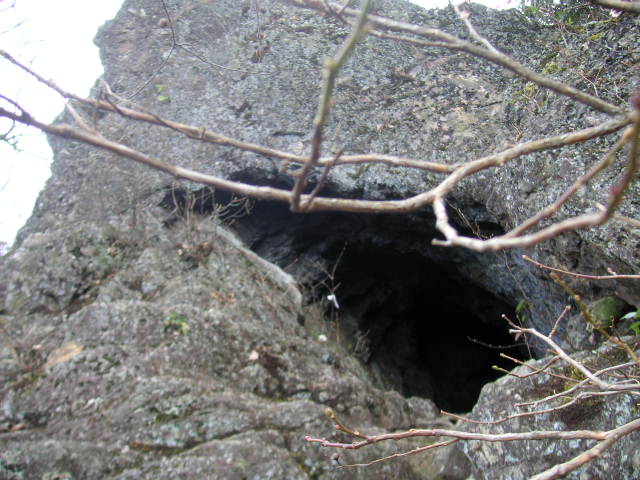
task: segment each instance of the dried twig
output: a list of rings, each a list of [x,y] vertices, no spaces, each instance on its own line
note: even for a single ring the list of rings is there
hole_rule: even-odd
[[[300,211],[300,197],[306,185],[308,173],[317,165],[320,156],[324,126],[330,110],[333,90],[338,72],[344,63],[354,50],[355,46],[364,32],[366,24],[368,11],[370,7],[370,0],[365,0],[350,35],[333,58],[326,59],[323,72],[323,85],[316,115],[313,121],[312,149],[311,154],[299,173],[292,190],[291,201],[291,211]],[[307,209],[311,206],[309,201],[306,207]]]
[[[640,2],[637,0],[629,0],[631,1],[623,0],[590,0],[592,3],[608,8],[635,13],[640,13]]]
[[[559,431],[555,430],[549,431],[511,432],[499,434],[487,434],[446,429],[413,429],[406,431],[369,436],[358,433],[358,437],[363,440],[350,443],[336,442],[310,436],[305,436],[305,441],[312,443],[318,443],[325,447],[349,450],[356,450],[377,443],[385,441],[395,441],[408,438],[425,437],[449,437],[461,440],[475,440],[489,442],[502,442],[528,440],[564,440],[585,439],[601,441],[614,437],[619,438],[621,432],[627,434],[640,428],[640,419],[636,419],[620,427],[607,431],[591,431],[587,430],[569,431]],[[343,428],[340,424],[336,424],[336,429],[349,434],[353,431],[347,427]]]
[[[345,3],[313,0],[287,0],[293,4],[341,15],[354,26],[353,33],[334,59],[330,60],[326,69],[322,95],[315,120],[311,155],[306,157],[235,139],[206,129],[171,121],[137,107],[118,105],[109,98],[105,101],[83,98],[65,91],[23,65],[6,52],[0,50],[0,55],[67,99],[72,99],[98,110],[114,112],[129,119],[168,128],[197,141],[236,148],[287,163],[299,163],[303,167],[294,174],[295,180],[292,191],[231,181],[205,173],[182,168],[105,138],[85,125],[45,125],[23,110],[1,109],[0,114],[12,121],[34,126],[46,132],[87,143],[166,172],[176,177],[192,180],[250,197],[289,202],[295,211],[339,210],[343,211],[400,213],[413,211],[431,204],[437,219],[437,227],[445,236],[445,240],[433,240],[435,245],[460,246],[482,252],[517,247],[528,247],[568,231],[602,224],[613,216],[638,168],[636,162],[640,132],[640,107],[625,112],[622,108],[532,71],[501,53],[477,32],[467,18],[463,18],[471,34],[482,45],[477,45],[436,29],[409,24],[348,8]],[[320,158],[323,126],[329,111],[332,87],[339,68],[353,48],[358,37],[365,29],[365,20],[374,35],[465,52],[492,62],[516,73],[527,80],[617,117],[594,127],[522,143],[501,152],[459,164],[437,163],[379,154],[347,155]],[[483,170],[502,167],[513,160],[529,154],[589,140],[616,132],[631,125],[607,156],[586,175],[580,178],[553,204],[526,222],[503,235],[485,239],[461,236],[450,223],[445,206],[447,196],[462,180]],[[310,195],[303,193],[309,172],[316,166],[325,166],[323,176],[325,181],[330,169],[349,164],[362,164],[381,163],[386,165],[427,170],[446,175],[436,187],[406,198],[380,201],[324,197],[319,197],[319,188]],[[609,166],[615,152],[625,142],[632,142],[629,165],[623,177],[613,189],[607,204],[601,210],[557,221],[532,233],[525,232],[549,217],[578,189],[602,169]]]
[[[541,210],[532,217],[515,228],[506,234],[504,238],[511,238],[519,236],[542,221],[548,218],[559,210],[578,190],[584,186],[599,173],[610,167],[615,159],[616,154],[625,144],[627,140],[622,136],[614,145],[605,156],[584,175],[580,176],[554,203]]]
[[[406,431],[369,436],[361,433],[347,426],[337,418],[336,413],[329,409],[328,416],[335,424],[337,430],[359,439],[351,443],[338,442],[306,435],[305,441],[336,449],[356,450],[383,441],[397,441],[402,439],[420,437],[444,437],[449,439],[422,447],[377,459],[371,462],[350,464],[342,467],[364,466],[405,456],[444,446],[459,441],[507,442],[511,441],[584,439],[595,440],[599,443],[569,461],[555,466],[533,477],[539,479],[551,479],[558,478],[584,465],[600,455],[622,437],[640,429],[640,419],[636,419],[606,432],[589,430],[569,431],[544,431],[510,432],[496,434],[482,433],[445,429],[413,429]],[[515,408],[536,407],[542,404],[556,403],[546,408],[516,413],[492,421],[476,420],[446,412],[441,413],[469,424],[496,425],[516,418],[537,416],[559,411],[570,407],[585,399],[623,394],[640,395],[640,383],[635,375],[622,376],[623,380],[608,382],[601,378],[606,375],[615,378],[614,373],[628,369],[637,369],[638,364],[634,361],[608,367],[592,372],[565,352],[547,336],[541,334],[534,329],[518,327],[513,324],[511,332],[517,335],[535,335],[550,346],[556,355],[541,368],[534,369],[533,375],[548,374],[576,383],[570,388],[534,401],[513,404]],[[561,359],[586,377],[580,380],[549,372],[549,367]]]
[[[301,208],[302,211],[307,211],[312,205],[315,198],[322,188],[332,168],[339,159],[342,154],[344,149],[340,148],[336,153],[332,161],[326,164],[322,174],[316,185],[310,194],[309,198]]]
[[[416,36],[432,41],[441,42],[443,47],[463,51],[477,57],[482,58],[514,72],[520,77],[592,107],[597,110],[614,115],[623,113],[623,109],[617,106],[558,81],[540,74],[517,62],[506,55],[494,52],[484,47],[462,40],[455,36],[434,28],[425,27],[370,14],[367,20],[372,23],[374,29],[387,29],[394,32],[403,32],[413,37],[400,37],[405,41],[411,42]],[[302,7],[325,11],[326,7],[322,3],[315,0],[285,0],[289,3]],[[356,18],[359,10],[344,8],[343,15],[348,18]],[[332,2],[325,2],[334,12],[341,9],[342,5]]]
[[[532,263],[540,268],[567,275],[579,278],[594,280],[609,280],[632,279],[640,279],[640,275],[632,275],[618,274],[613,272],[609,275],[591,275],[573,272],[553,267],[542,263],[532,259],[526,255],[522,255],[522,258],[527,261]]]
[[[490,51],[494,53],[499,55],[500,53],[488,40],[480,35],[472,24],[469,20],[469,12],[461,8],[461,5],[467,0],[453,0],[451,4],[459,18],[462,20],[470,34],[473,38],[483,45]]]
[[[196,141],[231,147],[283,162],[302,165],[295,176],[294,189],[288,190],[237,182],[180,167],[107,138],[85,122],[72,104],[68,107],[77,125],[47,124],[39,121],[16,102],[6,97],[0,97],[6,102],[0,109],[0,117],[35,127],[47,133],[86,143],[181,178],[216,187],[242,196],[287,202],[297,211],[335,210],[357,212],[407,212],[431,205],[436,216],[436,226],[446,239],[433,242],[440,245],[461,246],[478,251],[487,251],[530,246],[568,231],[600,224],[613,217],[632,223],[638,221],[614,213],[640,166],[640,93],[629,110],[537,73],[500,52],[478,33],[462,10],[456,9],[475,43],[461,39],[437,29],[402,22],[367,13],[368,0],[361,11],[327,0],[287,0],[293,4],[330,13],[353,25],[352,34],[333,59],[329,59],[324,71],[323,88],[314,122],[310,156],[303,156],[235,139],[202,127],[183,124],[162,117],[117,97],[107,89],[105,99],[88,99],[68,92],[34,72],[1,49],[0,55],[41,82],[64,98],[98,110],[114,113],[127,119],[169,129]],[[352,51],[359,36],[366,31],[377,37],[406,42],[416,45],[443,48],[476,56],[517,74],[522,78],[615,117],[593,127],[521,143],[497,153],[461,163],[429,162],[383,154],[343,155],[341,149],[333,157],[320,157],[324,125],[328,117],[335,78],[345,60]],[[506,234],[486,239],[460,236],[449,220],[445,199],[461,181],[484,170],[503,167],[514,160],[530,154],[574,144],[618,132],[624,129],[620,137],[607,154],[584,175],[580,177],[552,204]],[[550,346],[553,356],[541,369],[524,363],[532,371],[519,377],[549,375],[575,384],[563,391],[532,401],[515,404],[513,408],[531,408],[491,422],[475,420],[449,414],[468,423],[495,424],[515,418],[559,411],[587,398],[627,394],[640,396],[640,378],[637,373],[638,359],[634,351],[619,340],[608,338],[626,351],[634,361],[611,366],[595,371],[574,358],[552,340],[558,324],[568,310],[566,308],[547,335],[511,323],[511,332],[518,336],[535,336]],[[498,442],[522,440],[539,440],[590,439],[599,443],[568,462],[558,465],[534,477],[540,479],[557,478],[591,461],[625,435],[640,429],[640,418],[606,432],[590,431],[537,431],[484,434],[447,429],[424,429],[369,436],[347,427],[331,410],[327,413],[339,430],[359,440],[351,444],[306,436],[307,441],[338,449],[358,449],[378,442],[413,437],[444,437],[448,440],[358,465],[367,465],[467,440]],[[444,176],[433,189],[402,199],[379,201],[324,197],[318,196],[331,171],[345,165],[372,163],[431,171]],[[593,213],[587,213],[552,223],[532,233],[526,233],[552,216],[578,190],[603,170],[611,167],[614,157],[624,144],[631,144],[627,169],[613,190],[606,205]],[[526,259],[542,268],[587,279],[638,279],[640,275],[591,276],[557,269]],[[325,167],[320,179],[310,194],[303,193],[309,175],[315,167]],[[552,370],[562,361],[585,377],[577,380]],[[163,2],[172,34],[172,48],[180,47],[169,13]],[[613,0],[594,0],[599,4],[620,3]]]

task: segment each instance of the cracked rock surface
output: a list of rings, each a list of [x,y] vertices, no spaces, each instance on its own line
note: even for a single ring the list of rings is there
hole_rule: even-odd
[[[307,307],[309,275],[301,256],[327,270],[335,261],[328,233],[341,242],[358,241],[419,256],[447,271],[459,286],[463,280],[514,309],[526,290],[530,325],[546,328],[565,305],[566,294],[520,258],[521,251],[488,256],[432,248],[433,216],[426,210],[398,220],[375,218],[322,223],[311,238],[304,219],[270,215],[276,210],[257,204],[258,221],[235,203],[230,208],[208,200],[200,211],[184,210],[184,199],[201,188],[86,146],[51,137],[55,158],[51,176],[15,246],[0,262],[0,479],[186,478],[263,479],[467,479],[473,463],[477,480],[495,452],[450,447],[360,469],[336,469],[331,451],[303,441],[306,434],[338,441],[353,440],[335,431],[324,410],[330,406],[346,424],[369,434],[443,424],[431,399],[404,396],[390,388],[378,388],[362,360],[323,331],[324,313]],[[97,39],[105,69],[104,79],[115,92],[162,116],[245,140],[298,153],[305,152],[318,96],[322,63],[349,33],[342,23],[276,0],[166,1],[180,46],[174,50],[161,1],[127,0],[119,14],[99,31]],[[529,139],[602,121],[601,115],[554,97],[533,95],[509,75],[467,56],[368,38],[358,46],[340,74],[333,113],[325,131],[325,153],[344,147],[346,153],[379,152],[435,161],[456,162],[499,150],[516,138]],[[638,73],[631,69],[640,42],[638,17],[623,16],[585,50],[579,37],[560,38],[550,29],[533,27],[514,11],[494,12],[474,5],[472,20],[499,48],[540,71],[555,57],[558,77],[579,84],[577,58],[615,86],[603,92],[611,102],[626,98]],[[539,154],[517,168],[483,173],[462,183],[450,200],[468,222],[488,234],[504,231],[550,202],[609,145],[605,140],[573,149]],[[131,125],[115,114],[97,119],[104,135],[181,166],[240,180],[283,187],[293,183],[276,162],[226,147],[193,142],[148,125]],[[552,241],[528,253],[575,270],[638,272],[638,231],[617,223],[595,231],[581,231]],[[332,171],[326,191],[340,196],[382,199],[407,197],[432,186],[440,179],[424,172],[352,165]],[[464,27],[450,10],[426,11],[400,0],[380,0],[376,8],[383,15],[437,27],[465,37]],[[408,441],[401,445],[382,443],[357,452],[341,453],[340,463],[360,463],[426,444]],[[488,415],[497,415],[516,388],[504,380],[486,386],[478,402]],[[626,283],[583,288],[586,300],[605,293],[619,296],[627,307],[640,304],[638,285]],[[602,199],[620,171],[613,169],[568,207],[571,213]],[[576,319],[558,334],[578,347],[590,346]],[[614,471],[636,472],[622,456],[625,446],[603,464]],[[637,183],[622,208],[624,215],[639,218]],[[540,447],[533,445],[515,456],[514,464],[535,463]],[[632,407],[611,400],[608,409],[598,409],[596,420]],[[482,314],[498,308],[460,296]],[[375,287],[377,296],[390,298],[393,291]],[[496,472],[486,478],[516,478]],[[377,305],[368,298],[355,305]]]

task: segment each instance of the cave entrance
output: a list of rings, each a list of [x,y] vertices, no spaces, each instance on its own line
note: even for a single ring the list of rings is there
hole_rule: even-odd
[[[235,221],[233,227],[255,252],[290,272],[302,285],[315,286],[315,301],[335,292],[340,305],[339,311],[326,302],[327,322],[340,329],[341,345],[361,361],[375,386],[388,390],[393,389],[406,396],[418,396],[432,399],[440,409],[458,413],[470,411],[477,400],[482,386],[500,376],[494,365],[510,370],[514,363],[499,356],[502,352],[521,360],[529,358],[528,350],[522,345],[514,346],[514,340],[502,315],[515,319],[515,307],[522,295],[505,265],[506,254],[481,254],[462,249],[451,249],[431,246],[431,241],[437,234],[433,217],[424,212],[401,215],[364,215],[341,213],[292,214],[286,205],[258,201],[250,214]],[[485,221],[489,216],[480,209],[474,216],[476,223],[494,234],[498,226]]]
[[[437,236],[434,219],[429,213],[422,212],[400,215],[333,213],[292,214],[286,204],[262,201],[255,203],[250,214],[234,216],[232,227],[253,251],[289,272],[310,292],[309,301],[313,302],[335,293],[341,306],[337,310],[325,301],[327,324],[339,331],[341,345],[361,361],[374,385],[387,390],[393,389],[404,395],[430,398],[443,410],[459,413],[471,411],[484,384],[498,378],[501,374],[492,368],[494,364],[507,370],[513,368],[513,362],[500,357],[501,352],[522,360],[530,357],[524,345],[515,346],[502,315],[515,319],[515,306],[522,297],[521,289],[514,280],[518,275],[514,252],[491,254],[431,246],[431,239]],[[196,212],[209,210],[220,201],[225,204],[224,193],[217,193],[214,202],[212,192],[196,191],[188,205]],[[499,227],[481,206],[467,211],[467,217],[487,234],[499,233]],[[180,197],[172,190],[165,209],[180,213]],[[228,205],[234,205],[231,197],[226,199]]]

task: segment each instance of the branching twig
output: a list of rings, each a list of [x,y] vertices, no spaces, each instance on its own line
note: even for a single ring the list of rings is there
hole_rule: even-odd
[[[511,432],[499,434],[487,434],[447,429],[413,429],[406,431],[369,436],[358,434],[358,438],[363,438],[363,440],[350,443],[336,442],[310,436],[305,437],[306,442],[318,443],[325,447],[349,450],[356,450],[367,446],[385,441],[395,441],[403,439],[421,437],[449,437],[461,440],[475,440],[487,442],[502,442],[528,440],[569,440],[582,439],[602,441],[614,437],[619,438],[621,433],[625,435],[640,428],[640,419],[636,419],[620,427],[607,431],[592,431],[588,430],[566,431],[560,431],[554,430],[548,431]],[[342,429],[341,424],[337,424],[336,429],[349,434],[352,430],[348,428]]]
[[[300,197],[306,185],[308,173],[317,165],[320,156],[324,126],[330,110],[333,90],[338,73],[343,64],[351,54],[365,30],[367,16],[370,5],[370,0],[365,0],[350,35],[341,47],[335,57],[326,59],[323,72],[323,84],[317,112],[313,122],[312,149],[311,154],[299,173],[292,190],[291,201],[291,211],[300,211]],[[307,209],[312,205],[308,204]]]
[[[297,211],[339,210],[343,211],[400,213],[413,211],[431,204],[437,219],[437,228],[444,234],[445,240],[433,240],[435,245],[460,246],[482,252],[517,247],[529,247],[567,231],[599,225],[613,216],[636,173],[640,138],[640,107],[626,112],[621,108],[532,71],[500,52],[478,34],[469,22],[465,22],[471,34],[482,45],[477,45],[436,29],[401,22],[356,10],[334,2],[313,0],[287,0],[294,4],[341,15],[354,25],[353,33],[334,58],[328,61],[323,84],[323,90],[314,124],[311,155],[306,157],[235,139],[206,129],[171,121],[138,108],[120,106],[111,101],[87,99],[69,93],[33,72],[6,52],[0,50],[0,55],[66,98],[76,100],[97,110],[111,111],[129,119],[166,127],[192,139],[223,146],[228,146],[285,162],[301,164],[292,191],[228,181],[222,178],[182,168],[102,137],[85,124],[78,127],[42,124],[24,111],[18,113],[2,110],[0,114],[11,120],[34,126],[45,132],[88,143],[164,171],[176,177],[192,180],[253,198],[286,201]],[[377,154],[351,155],[320,158],[323,126],[328,114],[335,76],[365,28],[365,19],[373,34],[421,44],[428,44],[464,52],[487,60],[515,72],[523,78],[599,110],[619,116],[594,127],[522,143],[501,152],[459,164],[438,163]],[[586,175],[580,178],[554,204],[506,234],[486,239],[461,236],[449,222],[445,205],[447,195],[465,178],[487,169],[501,167],[515,159],[537,152],[582,142],[616,132],[633,123],[605,158]],[[362,164],[381,163],[386,165],[423,169],[447,175],[435,188],[406,198],[383,201],[319,197],[319,187],[311,195],[303,194],[308,175],[315,166],[324,166],[323,183],[331,169],[348,164]],[[584,214],[557,221],[533,233],[524,234],[529,229],[556,212],[563,203],[600,170],[609,166],[615,152],[622,144],[630,141],[632,145],[627,171],[612,191],[608,203],[597,212]]]
[[[559,210],[561,206],[565,204],[569,198],[588,183],[593,178],[599,173],[610,167],[615,159],[616,153],[624,146],[627,141],[623,135],[614,145],[605,156],[584,175],[578,178],[571,187],[566,190],[554,203],[541,210],[534,216],[506,234],[504,238],[513,238],[521,235],[526,231],[548,218]]]
[[[602,381],[595,376],[585,367],[580,363],[571,358],[566,352],[550,338],[542,334],[533,328],[516,327],[510,330],[510,333],[515,333],[528,334],[536,337],[542,340],[550,346],[555,353],[557,355],[578,370],[601,390],[606,390],[614,388],[615,386],[610,385]]]
[[[348,7],[348,2],[336,3],[329,0],[287,0],[292,4],[330,13],[353,26],[352,33],[334,57],[327,60],[323,74],[322,92],[314,120],[310,155],[302,156],[229,137],[201,126],[193,126],[166,119],[130,102],[120,99],[107,89],[104,98],[91,99],[72,94],[34,72],[2,49],[0,55],[66,99],[97,110],[118,114],[125,119],[165,128],[194,140],[241,150],[282,162],[300,164],[292,191],[277,188],[232,181],[172,164],[108,138],[89,125],[70,102],[68,108],[77,125],[47,124],[39,121],[12,99],[0,96],[6,103],[0,109],[0,117],[37,128],[44,132],[88,144],[181,178],[205,184],[243,196],[289,203],[294,211],[309,212],[327,210],[376,213],[381,212],[396,213],[409,212],[431,205],[436,217],[436,227],[445,237],[433,242],[439,245],[460,246],[481,252],[534,245],[569,230],[599,225],[611,218],[620,218],[632,224],[637,221],[615,213],[640,167],[640,93],[632,99],[632,109],[626,109],[536,72],[502,53],[477,31],[457,4],[455,9],[467,28],[472,41],[465,40],[436,29],[398,21],[368,13],[369,0],[365,1],[360,11]],[[593,127],[521,143],[496,153],[454,164],[432,162],[383,154],[342,155],[342,148],[333,156],[321,157],[324,127],[330,111],[335,78],[365,30],[377,37],[462,52],[485,60],[517,74],[523,79],[614,117]],[[460,236],[448,218],[446,197],[465,179],[485,170],[503,167],[514,160],[531,154],[578,143],[622,131],[621,136],[605,156],[585,174],[581,176],[553,203],[504,235],[488,238],[471,238]],[[520,378],[546,374],[571,384],[566,389],[535,400],[514,404],[514,408],[527,409],[493,421],[482,421],[442,412],[471,424],[495,425],[519,417],[530,417],[560,411],[588,398],[626,394],[640,396],[639,360],[633,349],[619,339],[607,338],[626,351],[634,361],[610,366],[594,371],[562,349],[552,338],[568,309],[564,309],[547,335],[509,322],[516,337],[534,336],[550,347],[553,357],[539,368],[514,359],[531,371],[525,374],[511,374]],[[597,457],[622,437],[640,429],[640,418],[608,431],[535,431],[488,434],[447,429],[423,429],[369,436],[348,427],[329,409],[327,414],[338,430],[358,440],[350,444],[307,436],[306,441],[338,449],[356,450],[376,443],[416,437],[445,437],[443,441],[354,466],[368,465],[464,441],[501,442],[535,440],[592,440],[598,443],[566,463],[560,464],[534,477],[540,480],[563,476]],[[319,195],[331,172],[341,166],[373,163],[442,173],[441,181],[432,189],[404,198],[383,201],[325,197]],[[555,214],[581,188],[602,171],[611,167],[617,154],[626,143],[631,145],[626,170],[611,192],[607,204],[592,212],[557,221],[534,232],[527,233]],[[524,257],[541,268],[581,278],[600,280],[639,279],[640,275],[619,275],[595,276],[575,273],[551,267]],[[203,61],[208,60],[179,43],[172,18],[162,1],[171,31],[172,46],[161,68],[178,46]],[[609,0],[592,0],[596,3],[635,12],[639,4]],[[317,167],[325,167],[318,182],[309,195],[304,193],[310,173]],[[572,378],[551,368],[564,361],[581,378]],[[333,280],[337,262],[329,278]],[[139,90],[152,80],[154,73]]]
[[[635,13],[640,13],[640,3],[636,0],[627,1],[623,0],[590,0],[592,3],[608,8]]]
[[[111,102],[85,98],[64,90],[50,80],[45,79],[14,58],[7,52],[0,48],[0,55],[13,63],[19,68],[31,75],[46,86],[57,92],[61,97],[78,101],[93,108],[116,113],[131,120],[143,122],[169,128],[192,139],[206,142],[223,146],[228,146],[255,153],[267,157],[288,161],[294,163],[303,164],[307,161],[307,157],[290,153],[235,139],[199,126],[192,126],[168,120],[153,113],[147,112],[140,107],[128,108]],[[360,155],[342,155],[338,161],[333,157],[323,157],[318,160],[318,164],[322,167],[334,161],[336,166],[354,164],[381,163],[389,166],[411,168],[432,171],[438,173],[450,173],[460,166],[459,164],[448,164],[412,159],[384,154],[362,154]],[[110,91],[108,95],[114,95]],[[128,102],[125,98],[121,100]]]
[[[301,208],[302,211],[308,211],[311,206],[313,205],[313,201],[322,188],[332,168],[339,159],[342,154],[344,149],[340,148],[336,153],[332,161],[326,164],[322,174],[316,185],[310,194],[309,198]]]
[[[502,373],[515,377],[520,378],[525,378],[543,373],[560,378],[565,380],[569,380],[569,378],[549,371],[549,367],[556,363],[559,359],[559,357],[555,356],[550,359],[543,367],[539,368],[533,366],[526,362],[507,355],[501,352],[500,357],[510,360],[519,365],[524,366],[530,370],[530,373],[520,374],[497,367]]]
[[[611,431],[607,432],[607,438],[592,448],[584,452],[567,462],[556,465],[549,469],[531,478],[531,480],[551,480],[562,477],[600,456],[621,438],[640,428],[640,419],[636,419]]]
[[[559,325],[562,320],[571,309],[571,306],[567,305],[558,317],[551,330],[548,335],[549,338],[552,338],[556,332]]]
[[[532,263],[540,268],[567,275],[579,278],[587,279],[592,280],[609,280],[632,279],[640,279],[640,275],[624,275],[613,273],[610,275],[591,275],[578,273],[553,267],[534,260],[527,256],[528,255],[523,255],[522,258],[527,261]]]
[[[419,437],[444,437],[449,439],[405,452],[398,453],[377,459],[371,462],[350,464],[342,467],[366,466],[462,441],[502,442],[536,440],[573,440],[578,439],[595,440],[599,443],[567,462],[555,466],[533,477],[537,479],[549,479],[558,478],[584,465],[600,455],[622,437],[640,429],[640,419],[636,419],[606,432],[589,430],[567,431],[544,431],[510,432],[493,434],[444,429],[412,429],[407,431],[369,436],[354,430],[339,420],[333,410],[328,410],[328,416],[336,424],[336,429],[358,439],[351,443],[337,442],[310,436],[305,437],[306,441],[337,449],[355,450],[384,441],[397,441],[403,439]],[[590,398],[625,394],[640,395],[640,383],[635,377],[611,383],[601,379],[605,375],[612,376],[615,372],[638,367],[637,362],[630,362],[608,367],[592,372],[567,354],[548,336],[542,335],[534,329],[519,327],[510,322],[514,328],[510,332],[520,335],[535,335],[550,346],[556,355],[541,368],[533,368],[533,375],[547,374],[577,383],[570,388],[534,401],[515,404],[514,408],[536,407],[544,403],[557,403],[547,408],[517,413],[491,421],[472,419],[446,412],[441,413],[470,424],[483,425],[496,425],[516,418],[537,416],[557,412]],[[579,380],[549,372],[549,367],[561,359],[578,371],[586,378]]]
[[[432,41],[442,42],[443,47],[463,51],[477,57],[482,58],[511,71],[515,73],[520,77],[592,107],[597,110],[614,115],[623,113],[623,109],[617,106],[558,81],[540,74],[517,62],[504,54],[494,52],[483,46],[476,45],[444,32],[438,29],[420,26],[371,14],[367,17],[375,29],[386,29],[397,32],[402,32]],[[325,11],[326,5],[316,0],[285,0],[297,6]],[[342,14],[347,17],[356,18],[359,10],[345,8]],[[341,9],[342,5],[332,2],[325,2],[334,12]],[[402,37],[403,40],[411,42],[416,37]]]
[[[412,450],[405,452],[398,453],[376,459],[370,462],[364,463],[349,464],[341,465],[341,468],[354,467],[367,467],[379,463],[424,452],[430,450],[447,446],[452,445],[460,440],[455,438],[450,440],[439,442],[416,448]]]
[[[487,39],[483,37],[477,32],[475,28],[469,20],[469,15],[468,11],[460,8],[461,4],[466,2],[463,0],[453,0],[451,4],[459,18],[462,20],[470,34],[473,38],[483,45],[490,51],[495,54],[501,54]]]

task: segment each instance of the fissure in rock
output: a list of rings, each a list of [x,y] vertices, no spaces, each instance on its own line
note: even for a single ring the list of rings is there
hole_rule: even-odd
[[[482,385],[501,376],[492,366],[511,369],[515,364],[500,357],[501,352],[520,359],[529,357],[524,345],[515,345],[502,314],[516,320],[514,297],[509,294],[497,295],[495,290],[509,290],[498,282],[488,286],[482,283],[492,276],[490,270],[504,268],[503,257],[477,254],[466,250],[433,247],[430,240],[436,235],[433,218],[424,214],[396,215],[360,215],[341,213],[292,214],[286,205],[269,202],[257,202],[249,214],[234,220],[232,227],[255,252],[293,274],[307,289],[309,302],[322,301],[326,309],[326,327],[332,341],[339,337],[341,345],[363,363],[372,383],[379,388],[395,390],[406,396],[418,396],[432,399],[442,409],[454,412],[469,412],[477,399]],[[334,293],[341,307],[337,310],[325,297]],[[198,191],[194,198],[204,198],[210,203],[210,196]],[[203,205],[191,205],[202,214]],[[215,201],[225,201],[219,195]]]

